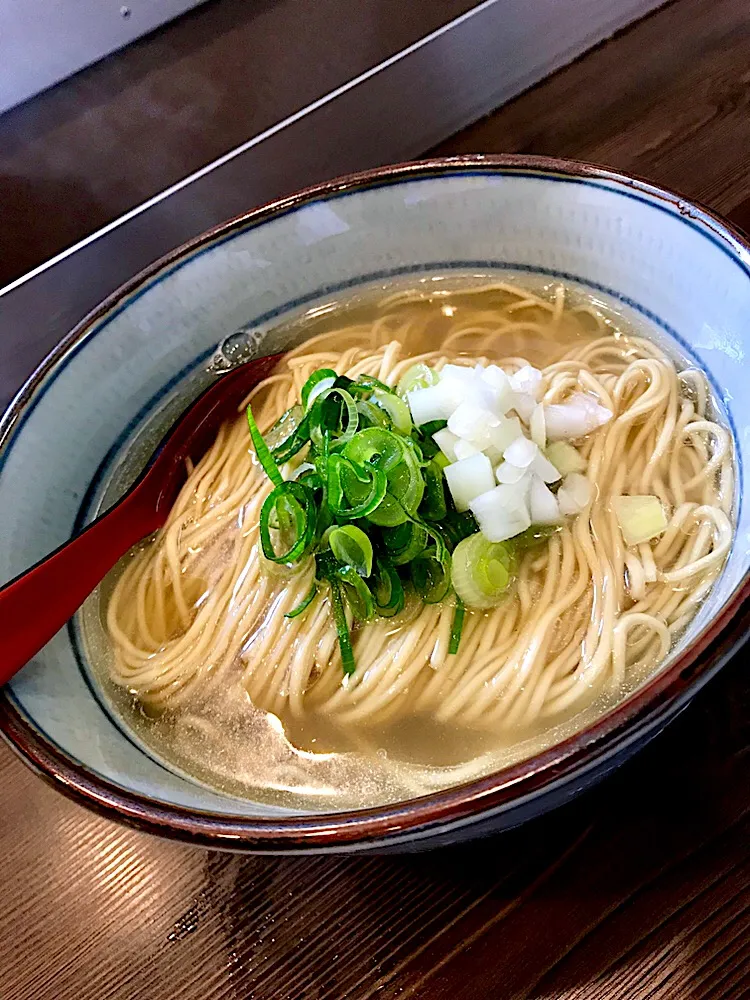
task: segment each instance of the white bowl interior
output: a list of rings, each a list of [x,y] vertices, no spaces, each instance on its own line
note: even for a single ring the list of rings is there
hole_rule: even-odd
[[[424,272],[530,270],[573,280],[620,300],[624,309],[639,312],[651,323],[653,333],[708,372],[717,403],[734,431],[739,464],[736,541],[724,572],[680,646],[689,641],[727,599],[749,567],[750,513],[738,500],[745,491],[750,434],[750,399],[746,387],[747,355],[750,348],[750,263],[745,250],[702,218],[645,187],[630,187],[622,182],[516,170],[502,172],[455,170],[327,197],[226,235],[166,268],[101,319],[45,378],[0,457],[0,494],[5,526],[0,541],[0,581],[12,578],[68,538],[144,422],[159,425],[208,379],[204,371],[217,343],[243,326],[265,330],[300,308],[368,282]],[[282,815],[289,810],[221,795],[179,776],[143,752],[112,720],[92,692],[69,629],[63,629],[11,683],[11,696],[20,710],[48,740],[91,771],[128,790],[194,809],[253,816]],[[267,341],[263,354],[282,347]]]

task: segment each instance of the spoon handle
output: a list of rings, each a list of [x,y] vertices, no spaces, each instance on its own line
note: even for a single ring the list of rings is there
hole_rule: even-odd
[[[112,567],[134,544],[157,528],[163,519],[136,495],[129,495],[83,531],[24,574],[0,589],[0,636],[2,640],[0,655],[0,685],[4,684],[48,642],[66,623]]]

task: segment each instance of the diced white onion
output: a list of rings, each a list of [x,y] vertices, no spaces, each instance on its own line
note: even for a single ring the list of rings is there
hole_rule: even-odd
[[[663,533],[667,526],[667,518],[663,507],[658,497],[651,495],[643,496],[620,496],[613,499],[613,507],[625,541],[627,545],[637,545],[648,541]]]
[[[538,452],[531,464],[531,471],[546,483],[557,482],[561,477],[560,473],[553,463],[542,453]]]
[[[435,385],[407,392],[406,396],[411,412],[414,423],[418,425],[435,420],[447,420],[459,406],[463,396],[460,385],[454,381],[442,380]]]
[[[508,378],[513,394],[513,400],[512,407],[523,421],[528,424],[541,394],[542,372],[526,364]]]
[[[515,440],[523,436],[523,430],[520,422],[517,416],[512,417],[501,417],[498,425],[490,428],[489,433],[491,445],[501,453]]]
[[[490,444],[490,428],[498,425],[500,421],[498,417],[482,405],[471,401],[463,401],[448,418],[448,429],[459,437],[473,442],[479,447]]]
[[[503,459],[502,453],[492,445],[490,445],[482,448],[483,453],[490,459],[493,468],[502,463]]]
[[[540,525],[550,525],[559,524],[562,519],[557,499],[547,486],[538,476],[534,475],[531,479],[530,494],[530,515],[532,523]]]
[[[508,376],[499,366],[489,365],[481,373],[482,380],[489,388],[491,392],[493,409],[499,414],[505,415],[514,405],[514,393]]]
[[[457,459],[455,452],[455,445],[460,439],[447,428],[443,428],[432,435],[433,439],[447,459],[451,462],[455,462]]]
[[[476,368],[461,365],[451,364],[444,365],[439,374],[441,379],[447,379],[454,378],[469,384],[473,383],[477,376]]]
[[[537,403],[532,412],[530,422],[530,434],[532,440],[540,450],[546,449],[546,423],[545,419],[544,408],[542,404]]]
[[[509,462],[503,461],[497,467],[494,473],[499,484],[514,484],[519,482],[527,473],[526,469],[517,467]]]
[[[557,499],[561,513],[565,515],[576,515],[586,508],[591,498],[591,483],[586,477],[578,473],[570,473],[565,478],[557,494]]]
[[[613,416],[612,412],[598,403],[592,396],[579,392],[574,394],[563,404],[545,404],[544,408],[547,438],[551,441],[581,438],[592,432],[610,420]]]
[[[482,377],[483,369],[479,366],[471,368],[455,365],[446,365],[440,372],[440,381],[448,386],[452,394],[455,394],[459,401],[468,401],[485,408],[495,413],[497,398],[497,394],[492,388]]]
[[[523,469],[528,468],[539,454],[538,448],[532,441],[525,437],[518,437],[504,450],[504,459],[511,464]]]
[[[531,481],[531,476],[529,472],[516,484],[512,484],[508,486],[505,495],[510,505],[524,505],[528,510],[529,504],[529,497]]]
[[[586,467],[586,462],[576,448],[564,441],[560,441],[551,443],[546,450],[545,454],[547,458],[563,476],[571,472],[583,472]]]
[[[443,471],[452,497],[458,511],[464,511],[468,509],[472,500],[493,487],[494,480],[492,466],[489,459],[483,453],[478,453],[447,466]]]
[[[528,395],[532,397],[535,403],[538,401],[540,393],[542,380],[542,372],[529,365],[525,365],[509,377],[510,384],[513,391],[519,394]]]
[[[482,450],[470,441],[459,438],[456,443],[454,448],[455,456],[455,460],[458,461],[480,452]]]
[[[528,425],[535,407],[537,404],[533,396],[526,393],[514,393],[514,409],[520,418]]]
[[[476,519],[481,532],[489,541],[498,542],[513,537],[527,529],[532,524],[526,503],[515,486],[500,485],[478,496],[470,504],[470,508]]]

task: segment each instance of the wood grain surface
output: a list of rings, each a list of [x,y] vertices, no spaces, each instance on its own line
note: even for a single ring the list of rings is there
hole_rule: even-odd
[[[138,834],[87,813],[39,781],[5,746],[0,746],[0,936],[0,1000],[315,1000],[428,998],[432,1000],[631,1000],[739,1000],[750,995],[750,684],[747,651],[722,672],[664,734],[593,792],[526,827],[475,845],[422,855],[360,859],[271,859],[206,852]],[[523,151],[585,158],[636,171],[750,221],[750,5],[742,0],[678,0],[441,147],[440,152]]]
[[[347,0],[214,0],[28,102],[0,116],[0,202],[3,206],[0,287],[184,177],[471,8],[475,0],[430,0],[429,4],[404,3],[400,0],[356,0],[356,18]],[[336,25],[336,45],[331,45],[331,26]]]
[[[504,107],[501,111],[459,134],[433,152],[440,154],[475,152],[522,152],[584,159],[634,172],[671,187],[726,214],[750,196],[750,3],[746,0],[677,0],[594,50]]]

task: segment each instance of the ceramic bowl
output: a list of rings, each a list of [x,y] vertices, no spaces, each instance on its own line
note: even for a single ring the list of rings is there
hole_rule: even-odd
[[[747,632],[750,540],[750,505],[744,504],[750,455],[750,395],[746,392],[750,346],[750,250],[738,232],[708,211],[643,181],[589,165],[523,157],[472,157],[385,168],[320,185],[237,218],[203,235],[147,269],[88,316],[45,361],[11,405],[0,426],[0,580],[10,579],[68,538],[93,514],[106,486],[111,497],[136,471],[119,464],[132,450],[133,435],[148,443],[150,431],[163,427],[211,376],[206,371],[219,343],[241,328],[259,334],[302,309],[367,284],[412,275],[507,269],[564,278],[605,294],[648,320],[655,335],[703,368],[733,436],[740,470],[736,503],[737,536],[725,570],[687,633],[658,674],[591,727],[531,759],[471,783],[396,805],[345,813],[298,813],[213,792],[173,772],[153,756],[114,718],[92,680],[74,620],[1,693],[0,724],[7,738],[36,770],[81,802],[148,830],[203,844],[256,851],[350,851],[408,849],[450,842],[519,823],[575,795],[639,748],[679,712],[725,661]],[[228,343],[246,349],[247,338]],[[264,342],[264,354],[281,345]]]

